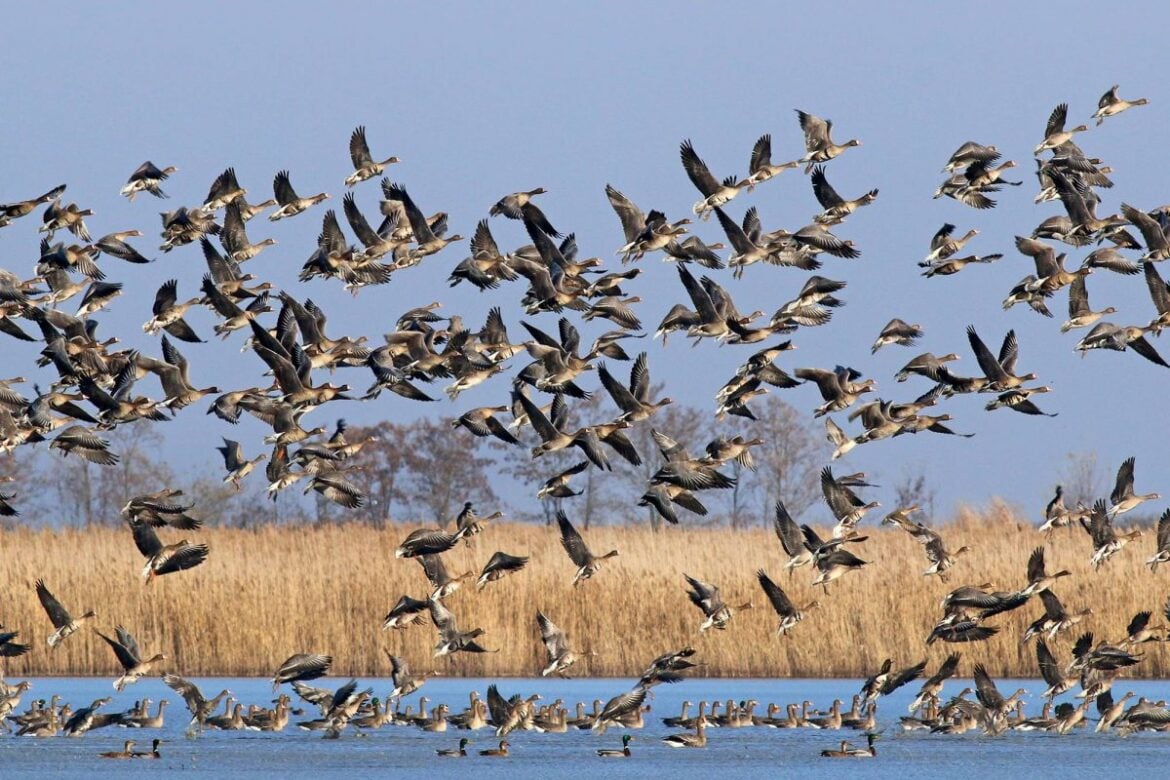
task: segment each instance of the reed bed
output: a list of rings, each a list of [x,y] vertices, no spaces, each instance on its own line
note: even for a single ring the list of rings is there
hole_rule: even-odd
[[[900,531],[868,527],[869,540],[855,550],[872,565],[835,583],[827,595],[812,587],[808,568],[788,576],[776,538],[769,530],[727,531],[676,527],[657,533],[634,527],[595,527],[584,534],[594,552],[621,551],[595,578],[574,589],[570,584],[574,568],[561,548],[555,527],[491,524],[482,535],[446,555],[451,573],[479,569],[495,550],[532,557],[527,569],[478,591],[470,581],[447,601],[463,628],[484,627],[483,645],[499,652],[431,659],[436,636],[429,622],[403,631],[382,631],[382,617],[401,594],[424,598],[428,585],[416,561],[394,559],[393,550],[410,528],[377,529],[363,525],[207,530],[193,533],[213,550],[206,565],[143,585],[138,576],[142,563],[126,529],[50,530],[13,529],[0,532],[4,565],[0,572],[0,621],[33,644],[33,651],[0,667],[8,675],[113,675],[117,666],[108,647],[87,628],[52,651],[44,643],[51,627],[35,596],[32,583],[40,577],[75,615],[93,607],[101,631],[122,624],[136,634],[145,653],[165,652],[168,670],[185,675],[266,676],[295,651],[331,653],[336,675],[388,675],[387,651],[406,657],[416,672],[429,669],[456,676],[531,676],[545,663],[534,614],[540,609],[565,630],[576,648],[595,652],[577,665],[575,675],[631,677],[663,651],[693,644],[711,676],[857,677],[872,672],[887,655],[901,664],[928,658],[933,669],[952,650],[984,663],[994,675],[1036,676],[1033,646],[1019,644],[1024,628],[1043,611],[1038,600],[988,622],[1003,629],[988,641],[969,645],[923,644],[939,614],[939,600],[955,585],[991,582],[1003,590],[1023,587],[1027,556],[1045,538],[1002,505],[980,511],[963,511],[941,530],[951,550],[968,544],[974,551],[960,559],[947,584],[921,575],[927,564],[919,545]],[[1048,543],[1048,568],[1073,571],[1055,589],[1069,610],[1090,606],[1095,612],[1077,628],[1094,632],[1098,640],[1118,641],[1135,611],[1152,610],[1160,624],[1170,569],[1153,575],[1141,563],[1153,552],[1150,534],[1129,546],[1097,573],[1090,569],[1087,535],[1079,530],[1057,532]],[[702,615],[685,596],[683,572],[718,585],[730,605],[752,600],[756,608],[737,613],[726,631],[697,632]],[[755,580],[756,569],[763,568],[799,603],[815,599],[821,603],[788,638],[775,636],[776,621]],[[1147,644],[1137,676],[1163,677],[1170,668],[1166,649]],[[1074,635],[1054,642],[1059,657],[1066,660]]]

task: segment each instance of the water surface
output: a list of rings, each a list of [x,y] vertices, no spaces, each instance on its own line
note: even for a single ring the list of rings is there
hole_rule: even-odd
[[[78,738],[0,737],[0,778],[157,777],[160,772],[191,778],[282,778],[406,771],[441,777],[473,772],[476,778],[507,778],[520,776],[647,777],[653,773],[684,772],[712,776],[730,771],[759,777],[847,771],[851,777],[940,778],[976,771],[988,776],[1027,777],[1134,776],[1164,762],[1170,735],[1141,733],[1124,739],[1083,729],[1066,736],[1043,733],[1010,733],[994,738],[972,733],[958,737],[902,732],[897,723],[918,688],[915,682],[879,702],[878,719],[882,735],[876,760],[832,761],[818,757],[821,749],[835,747],[843,737],[864,744],[859,733],[766,728],[708,729],[708,747],[701,750],[670,749],[659,740],[675,730],[661,725],[660,717],[678,714],[682,701],[757,699],[759,715],[770,701],[782,704],[809,699],[826,710],[834,697],[847,700],[861,687],[857,680],[692,679],[655,689],[646,728],[635,732],[632,759],[598,759],[595,748],[620,746],[621,731],[612,729],[603,736],[575,729],[566,734],[516,733],[509,736],[513,753],[508,759],[438,759],[435,748],[455,746],[462,735],[471,736],[470,751],[496,746],[491,730],[434,734],[407,727],[388,726],[359,737],[351,727],[339,741],[296,729],[294,723],[315,715],[291,716],[289,727],[281,733],[207,731],[194,740],[183,736],[188,720],[183,701],[157,678],[143,680],[117,695],[106,678],[34,678],[22,704],[57,693],[77,707],[111,694],[115,700],[102,711],[116,712],[129,708],[139,696],[170,699],[165,728],[154,732],[107,727]],[[546,702],[562,697],[571,710],[577,701],[605,700],[632,687],[628,680],[505,679],[496,681],[503,695],[540,693]],[[446,701],[454,712],[463,708],[472,689],[485,696],[489,681],[476,679],[433,679],[422,690],[434,704]],[[246,703],[268,703],[274,698],[268,680],[201,678],[195,680],[209,696],[227,687]],[[147,750],[153,737],[163,738],[160,761],[114,761],[97,759],[98,752],[121,749],[124,739],[136,739],[136,750]],[[1019,686],[1029,690],[1027,713],[1038,716],[1044,684],[1038,681],[1001,681],[1000,688],[1007,696]],[[1115,687],[1116,697],[1129,690],[1154,698],[1166,697],[1166,682],[1124,680]],[[388,679],[361,680],[382,697],[391,687]],[[943,693],[955,694],[970,681],[951,680]],[[336,687],[345,681],[326,677],[321,687]],[[417,708],[417,694],[408,701]]]

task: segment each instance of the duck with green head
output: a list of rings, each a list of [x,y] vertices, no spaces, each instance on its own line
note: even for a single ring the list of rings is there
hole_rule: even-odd
[[[458,748],[438,749],[436,751],[437,755],[441,757],[467,757],[466,747],[471,741],[467,738],[461,738],[459,742]]]
[[[631,749],[629,748],[629,744],[633,737],[631,734],[624,734],[622,738],[622,749],[599,749],[595,752],[601,757],[627,758],[632,755]]]

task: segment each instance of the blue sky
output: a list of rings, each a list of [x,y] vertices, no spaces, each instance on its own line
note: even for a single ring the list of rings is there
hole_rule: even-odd
[[[926,470],[941,510],[998,496],[1040,512],[1071,452],[1095,452],[1110,473],[1129,454],[1138,457],[1138,489],[1170,492],[1170,465],[1163,455],[1166,426],[1159,411],[1170,373],[1131,354],[1073,354],[1077,334],[1060,334],[1065,294],[1053,300],[1054,321],[999,305],[1011,286],[1033,268],[1011,243],[1061,207],[1035,204],[1031,155],[1054,105],[1068,101],[1072,124],[1089,118],[1101,93],[1118,82],[1124,97],[1149,97],[1151,102],[1081,136],[1081,146],[1116,169],[1101,212],[1112,213],[1123,200],[1145,209],[1168,202],[1165,161],[1156,148],[1170,122],[1170,100],[1153,65],[1170,18],[1170,8],[1150,3],[1110,22],[1099,3],[1045,6],[833,3],[834,13],[769,4],[529,3],[353,3],[339,9],[209,2],[177,14],[165,3],[102,4],[43,14],[27,3],[6,10],[2,43],[11,72],[3,87],[0,202],[27,198],[67,181],[67,199],[94,209],[93,234],[142,227],[142,251],[157,246],[158,211],[201,202],[214,175],[233,164],[252,201],[268,197],[274,172],[286,167],[301,194],[326,190],[340,213],[349,132],[364,123],[375,156],[398,155],[404,162],[390,170],[425,211],[448,210],[452,231],[468,236],[496,198],[513,191],[544,186],[542,206],[558,229],[576,231],[583,255],[610,258],[623,239],[603,191],[609,182],[640,204],[680,219],[698,197],[678,162],[678,143],[688,137],[717,175],[744,174],[754,139],[770,131],[776,160],[800,157],[803,143],[793,108],[833,119],[836,140],[859,137],[865,144],[829,164],[829,180],[847,198],[878,186],[880,199],[837,230],[863,250],[859,261],[826,258],[822,274],[849,282],[831,326],[798,333],[799,351],[781,360],[783,367],[849,364],[878,379],[881,397],[906,401],[929,388],[926,379],[895,385],[891,375],[917,351],[958,352],[960,374],[978,371],[963,332],[972,322],[990,344],[1015,327],[1021,343],[1020,367],[1055,388],[1039,401],[1055,420],[982,410],[986,395],[947,402],[956,429],[978,434],[971,440],[922,435],[860,447],[844,463],[892,485],[907,470]],[[280,242],[246,269],[323,305],[332,335],[365,333],[375,339],[408,307],[436,300],[478,325],[491,305],[504,305],[517,335],[516,285],[488,294],[444,284],[467,245],[456,246],[354,299],[332,283],[298,284],[295,274],[312,251],[324,209],[273,225],[260,218],[248,227],[253,240],[271,235]],[[103,259],[111,279],[126,282],[126,293],[101,315],[102,331],[156,354],[158,343],[140,332],[157,285],[176,276],[182,297],[194,294],[205,267],[194,245],[140,267]],[[995,144],[1020,165],[995,210],[986,213],[931,197],[949,153],[967,139]],[[705,345],[694,351],[679,339],[651,354],[651,369],[677,400],[704,406],[749,350]],[[767,229],[801,227],[817,210],[806,176],[789,171],[730,205],[734,217],[755,204]],[[929,281],[917,275],[931,236],[944,221],[982,230],[970,251],[1006,254],[1000,263]],[[259,361],[236,353],[241,339],[186,347],[197,385],[246,386],[256,377]],[[738,282],[721,276],[743,311],[773,310],[800,288],[805,273],[755,265]],[[1146,323],[1154,313],[1141,279],[1098,273],[1088,279],[1092,304],[1118,307],[1118,324]],[[214,449],[227,426],[209,425],[201,404],[166,426],[168,438],[186,445],[180,465],[218,464]],[[638,313],[650,326],[684,295],[673,268],[652,257],[634,288],[645,300]],[[0,266],[28,274],[37,257],[36,215],[0,231]],[[165,187],[172,200],[118,198],[125,177],[144,159],[181,169]],[[920,351],[891,346],[871,358],[868,346],[894,315],[926,327]],[[415,416],[421,407],[383,400],[341,410],[354,423]],[[444,417],[506,397],[506,382],[496,381],[441,407]],[[528,243],[520,223],[494,220],[491,227],[503,248]],[[0,342],[4,363],[26,367],[35,351],[6,338]],[[780,395],[809,414],[821,401],[811,386]],[[381,193],[372,181],[357,187],[359,204],[372,216]],[[258,445],[263,429],[252,423],[233,432]],[[723,239],[713,220],[695,229],[707,242]],[[197,331],[210,334],[211,314],[199,311],[192,320]],[[1088,252],[1072,249],[1072,266]]]

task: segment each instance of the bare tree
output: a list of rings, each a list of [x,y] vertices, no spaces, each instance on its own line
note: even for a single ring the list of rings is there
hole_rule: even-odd
[[[347,477],[366,497],[366,503],[348,516],[380,526],[392,521],[394,517],[394,503],[404,501],[403,483],[408,465],[408,441],[413,426],[386,421],[374,426],[367,427],[355,426],[350,428],[347,433],[348,440],[359,441],[373,437],[377,438],[366,443],[360,454],[362,468],[347,473]]]
[[[170,467],[158,454],[164,451],[164,437],[145,420],[118,426],[102,435],[112,443],[110,449],[119,455],[120,461],[114,466],[98,466],[78,457],[61,458],[45,454],[32,461],[31,473],[25,479],[43,499],[38,509],[46,519],[68,525],[116,525],[120,522],[120,508],[130,496],[153,491],[172,482],[174,475]]]
[[[483,455],[479,439],[463,435],[443,420],[420,420],[411,425],[405,441],[405,477],[402,496],[410,507],[442,526],[452,520],[465,500],[484,504],[497,501],[489,476],[494,460]]]
[[[758,477],[761,482],[762,522],[770,523],[772,508],[778,499],[783,500],[790,513],[797,517],[820,498],[818,474],[823,464],[822,450],[817,435],[801,414],[789,404],[773,396],[769,396],[753,407],[757,420],[751,427],[752,435],[763,439],[763,444],[754,450],[754,457],[759,466]]]
[[[1080,504],[1090,507],[1097,498],[1108,494],[1110,477],[1103,468],[1095,452],[1084,451],[1066,453],[1066,461],[1059,478],[1063,486],[1066,505],[1071,507]]]

